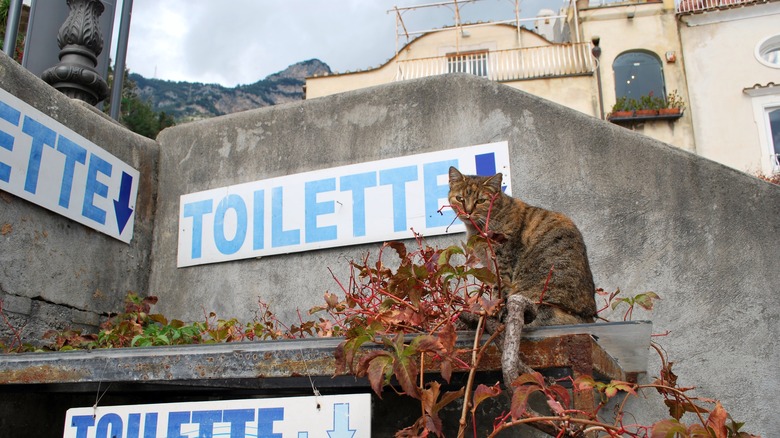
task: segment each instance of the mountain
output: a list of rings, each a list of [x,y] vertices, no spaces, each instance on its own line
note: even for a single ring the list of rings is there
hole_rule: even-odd
[[[330,67],[316,58],[291,65],[284,70],[269,76],[252,84],[238,86],[230,88],[215,84],[177,82],[146,78],[133,72],[128,76],[136,84],[139,96],[142,100],[149,101],[156,112],[162,111],[174,117],[177,122],[197,120],[256,108],[302,100],[304,96],[305,77],[332,72]]]

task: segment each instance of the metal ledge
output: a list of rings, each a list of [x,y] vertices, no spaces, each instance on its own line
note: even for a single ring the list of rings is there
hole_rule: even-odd
[[[316,386],[325,388],[368,387],[367,381],[346,375],[334,376],[335,364],[334,353],[342,338],[316,338],[312,339],[189,345],[164,347],[109,349],[64,352],[0,355],[0,390],[23,385],[56,386],[56,390],[75,391],[85,384],[104,382],[124,384],[144,383],[144,385],[127,385],[137,391],[149,385],[179,390],[185,387],[195,387],[261,389],[306,387],[312,384],[309,378],[316,379]],[[603,380],[616,379],[627,380],[645,371],[652,324],[645,321],[546,327],[524,330],[524,340],[521,344],[521,355],[528,365],[547,374],[577,375],[586,373]],[[500,371],[501,354],[493,345],[487,351],[480,364],[480,372]],[[457,347],[467,351],[473,345],[473,332],[458,332]],[[435,364],[431,364],[430,371],[435,371]]]
[[[609,117],[606,119],[610,122],[617,124],[623,124],[640,123],[648,121],[664,120],[671,121],[679,119],[684,115],[684,111],[679,113],[671,114],[664,114],[644,115],[646,116],[639,115],[635,115],[624,117]]]

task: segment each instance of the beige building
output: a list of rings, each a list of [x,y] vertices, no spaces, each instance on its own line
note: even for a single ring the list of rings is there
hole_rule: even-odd
[[[364,71],[307,78],[306,95],[308,99],[392,82],[448,73],[467,73],[482,76],[631,129],[746,172],[780,172],[777,156],[780,151],[780,88],[774,85],[780,81],[780,0],[687,0],[639,1],[579,0],[558,11],[541,10],[535,19],[523,20],[516,14],[513,20],[487,23],[460,23],[457,1],[450,6],[455,12],[455,25],[416,34],[406,29],[401,13],[425,7],[397,8],[398,51],[385,65]],[[684,103],[683,111],[670,114],[666,111],[636,112],[644,107],[667,107],[680,100]],[[632,112],[617,113],[621,105]]]

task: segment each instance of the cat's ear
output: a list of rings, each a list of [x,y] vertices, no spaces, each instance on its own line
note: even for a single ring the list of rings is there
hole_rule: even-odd
[[[484,181],[484,185],[489,187],[498,193],[502,192],[501,187],[503,177],[502,173],[498,173]]]
[[[457,170],[453,165],[449,169],[449,182],[451,183],[455,182],[459,182],[463,180],[463,176],[461,172]]]

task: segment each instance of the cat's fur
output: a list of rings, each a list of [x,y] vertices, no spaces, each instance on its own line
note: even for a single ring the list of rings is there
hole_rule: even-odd
[[[501,189],[502,173],[491,176],[466,176],[453,167],[449,168],[449,203],[458,216],[465,224],[469,236],[486,232],[494,238],[493,247],[500,276],[502,296],[507,297],[519,294],[527,298],[531,312],[535,311],[535,318],[526,314],[524,320],[530,326],[540,326],[585,323],[593,322],[596,315],[595,288],[583,238],[573,221],[563,214],[528,205],[519,199],[508,196]],[[496,269],[485,240],[479,240],[474,246],[484,265]]]

